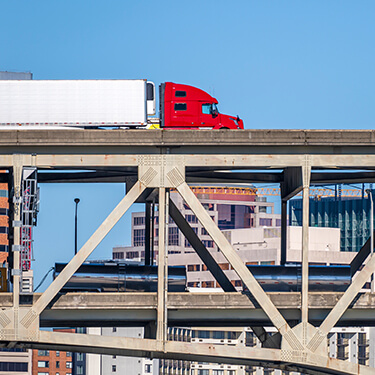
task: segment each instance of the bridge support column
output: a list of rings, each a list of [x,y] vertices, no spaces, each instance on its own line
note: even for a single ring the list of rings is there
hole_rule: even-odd
[[[309,193],[311,170],[310,162],[307,155],[306,157],[305,165],[302,167],[303,189],[303,211],[302,234],[302,307],[301,316],[303,324],[308,322],[308,298],[309,276],[309,211]]]
[[[158,255],[158,278],[157,301],[157,325],[156,338],[158,342],[164,346],[167,339],[167,289],[168,285],[167,280],[168,280],[167,269],[167,246],[166,246],[168,239],[168,221],[169,215],[167,215],[168,210],[167,205],[168,200],[167,197],[169,195],[165,187],[160,187],[159,192],[159,232]]]

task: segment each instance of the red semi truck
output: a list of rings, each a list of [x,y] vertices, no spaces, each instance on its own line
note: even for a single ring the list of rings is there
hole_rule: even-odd
[[[217,107],[218,101],[202,90],[191,86],[169,82],[161,83],[159,92],[160,118],[155,118],[155,105],[156,101],[155,86],[151,81],[143,80],[6,80],[0,81],[0,128],[56,128],[67,127],[90,128],[114,127],[125,128],[145,128],[149,127],[181,129],[243,129],[243,121],[239,118],[218,113]]]
[[[243,129],[243,122],[238,116],[234,117],[219,113],[217,106],[218,102],[216,99],[204,91],[195,87],[171,82],[167,82],[160,85],[160,126],[163,128],[188,129],[196,128],[203,129]]]

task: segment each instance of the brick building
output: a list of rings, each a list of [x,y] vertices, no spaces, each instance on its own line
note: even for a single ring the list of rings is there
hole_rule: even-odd
[[[9,208],[8,195],[8,184],[4,182],[1,182],[2,178],[1,177],[5,177],[6,175],[5,171],[0,171],[0,266],[7,260],[8,252],[8,227],[9,229],[8,220],[8,212]]]
[[[75,353],[62,351],[42,350],[33,350],[32,357],[32,375],[86,375],[86,354],[82,353]],[[71,329],[55,329],[56,332],[64,332],[73,333],[77,330],[73,328]],[[80,333],[85,333],[78,331]]]

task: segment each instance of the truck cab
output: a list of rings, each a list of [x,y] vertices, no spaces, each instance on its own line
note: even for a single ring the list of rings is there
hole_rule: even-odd
[[[243,122],[240,118],[226,115],[219,113],[217,106],[218,102],[216,99],[204,91],[195,87],[177,83],[167,82],[160,85],[160,119],[162,128],[187,129],[243,129]]]

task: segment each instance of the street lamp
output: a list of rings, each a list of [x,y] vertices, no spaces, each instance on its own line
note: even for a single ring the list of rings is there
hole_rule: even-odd
[[[370,212],[370,242],[371,256],[373,256],[374,250],[374,230],[373,226],[374,208],[373,201],[372,190],[370,189],[366,189],[366,192],[370,198],[371,207]],[[375,292],[374,275],[374,273],[371,277],[371,292]]]
[[[78,204],[80,201],[80,199],[79,198],[75,198],[74,201],[76,205],[75,208],[75,254],[77,254],[77,218]]]

